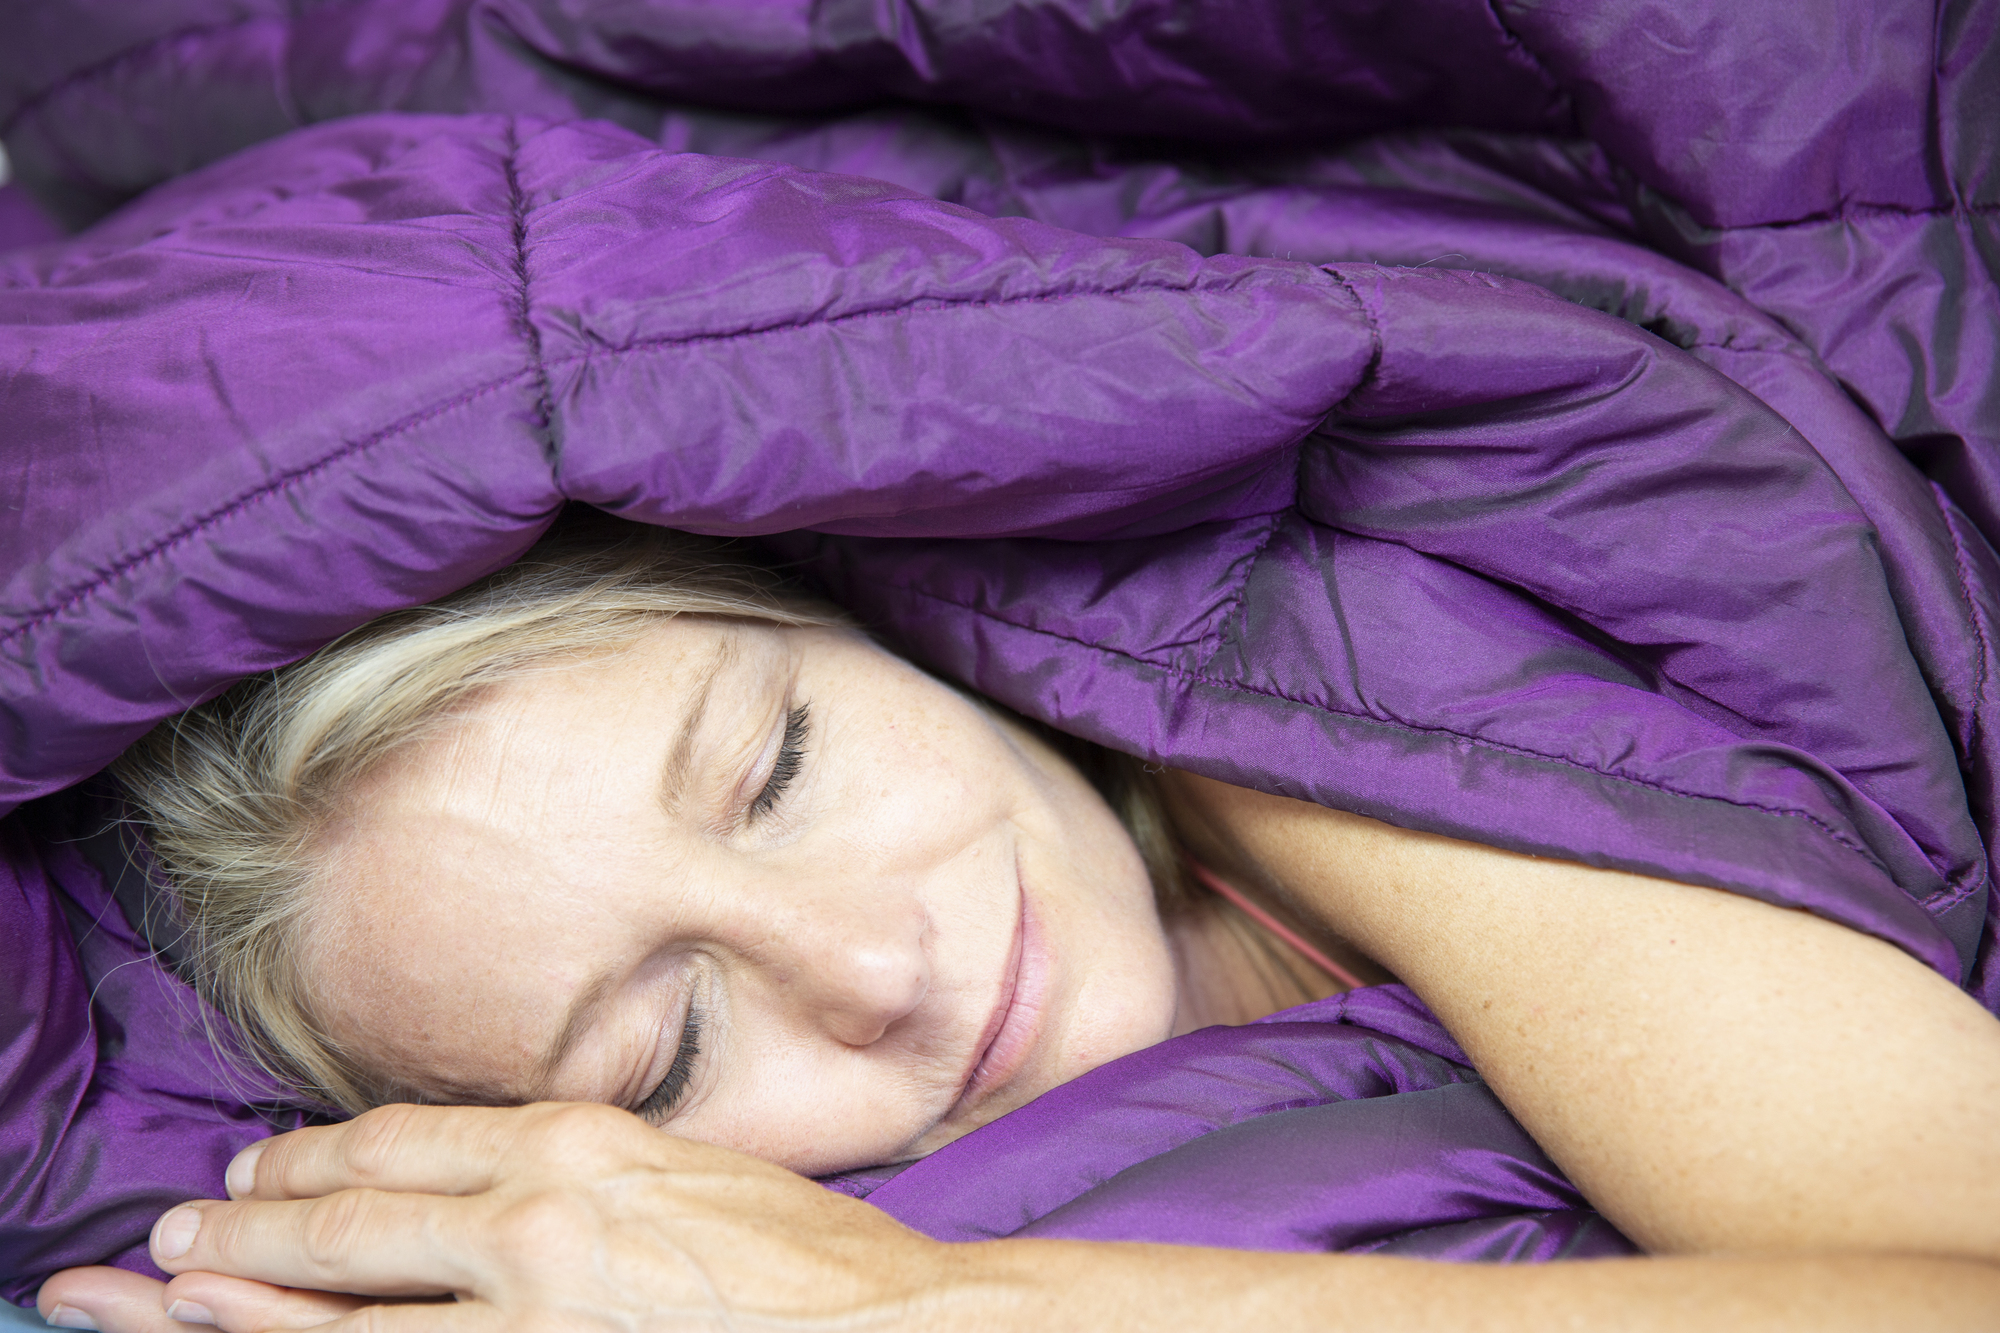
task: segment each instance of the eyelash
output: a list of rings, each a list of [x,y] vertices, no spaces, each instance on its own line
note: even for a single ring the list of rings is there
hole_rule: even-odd
[[[660,1083],[635,1110],[636,1115],[656,1124],[669,1116],[685,1095],[691,1080],[694,1064],[700,1053],[700,1036],[703,1019],[701,1012],[691,1004],[684,1021],[679,1044],[668,1071]]]
[[[750,818],[757,818],[768,814],[801,770],[804,756],[804,744],[809,731],[810,717],[808,705],[800,704],[789,712],[779,751],[767,783],[750,805]]]

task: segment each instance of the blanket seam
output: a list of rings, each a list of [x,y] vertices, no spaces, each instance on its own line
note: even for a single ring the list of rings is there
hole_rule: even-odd
[[[1353,300],[1366,322],[1370,334],[1371,354],[1354,386],[1326,415],[1328,419],[1341,411],[1376,380],[1385,354],[1385,344],[1378,313],[1361,294],[1358,289],[1336,265],[1321,266],[1321,271],[1328,273]],[[1303,439],[1301,445],[1301,468],[1303,465]],[[1295,485],[1295,503],[1299,491]]]
[[[369,434],[342,443],[340,447],[305,464],[278,474],[275,478],[196,517],[117,560],[89,581],[30,613],[19,624],[0,632],[0,645],[19,638],[96,594],[106,585],[263,499],[288,489],[354,455],[367,452],[382,443],[525,377],[530,371],[516,371],[464,391]]]
[[[1232,644],[1229,627],[1232,621],[1241,618],[1243,623],[1238,631],[1238,641],[1247,634],[1247,590],[1257,564],[1283,525],[1286,517],[1294,509],[1290,506],[1269,514],[1265,532],[1250,552],[1245,562],[1242,576],[1226,599],[1227,603],[1215,620],[1216,628],[1211,636],[1215,641],[1215,646],[1201,662],[1201,670],[1206,671]]]
[[[1501,0],[1487,0],[1487,8],[1504,41],[1518,51],[1528,64],[1545,82],[1552,94],[1565,99],[1571,99],[1569,91],[1540,57],[1527,43],[1508,21],[1501,9]]]
[[[1851,222],[1859,218],[1883,216],[1925,218],[1981,216],[2000,213],[2000,203],[1960,202],[1955,199],[1952,203],[1918,207],[1880,203],[1844,203],[1836,210],[1773,221],[1738,223],[1709,227],[1715,232],[1734,232],[1756,230],[1773,230]]]
[[[1683,791],[1655,780],[1613,772],[1564,756],[1552,755],[1514,744],[1477,737],[1445,727],[1425,726],[1336,707],[1324,702],[1297,697],[1278,689],[1205,676],[1168,663],[1150,661],[1125,650],[1040,627],[1021,623],[943,595],[904,584],[890,584],[891,589],[945,604],[1015,629],[1052,638],[1125,659],[1146,668],[1176,676],[1194,684],[1274,698],[1333,715],[1412,734],[1448,736],[1480,748],[1532,758],[1691,801],[1716,801],[1736,808],[1804,821],[1895,883],[1894,877],[1865,847],[1810,812],[1784,807],[1773,807],[1714,794]],[[1930,901],[1906,894],[1918,906]]]
[[[527,200],[519,178],[518,163],[521,148],[518,117],[510,117],[505,137],[507,152],[502,165],[509,197],[510,235],[512,246],[512,270],[517,289],[515,295],[515,323],[529,353],[529,368],[536,389],[531,419],[541,430],[544,458],[553,467],[558,460],[551,385],[544,358],[541,334],[533,322],[527,250]]]
[[[1944,531],[1952,540],[1952,563],[1958,575],[1958,594],[1966,603],[1966,620],[1972,621],[1972,636],[1980,648],[1980,660],[1972,678],[1972,703],[1965,734],[1969,752],[1971,740],[1986,731],[1986,714],[1980,705],[1985,694],[1993,648],[1980,619],[1979,599],[1972,595],[1972,569],[1966,560],[1968,552],[1951,515],[1960,511],[1946,490],[1936,482],[1930,482],[1930,489],[1938,505],[1938,514],[1944,518]],[[1987,865],[1985,874],[1955,890],[1948,887],[1934,899],[1926,899],[1923,906],[1942,911],[1962,903],[1992,883],[1992,865]]]
[[[1923,206],[1845,201],[1833,208],[1794,217],[1755,221],[1716,223],[1697,217],[1689,203],[1657,191],[1664,208],[1677,214],[1705,234],[1692,238],[1692,244],[1712,244],[1718,239],[1741,233],[1783,230],[1832,225],[1853,225],[1865,219],[1881,217],[1899,217],[1920,219],[1951,218],[1959,221],[2000,213],[2000,202],[1972,202],[1954,198],[1952,202]]]
[[[1726,350],[1734,353],[1788,356],[1796,358],[1803,353],[1810,355],[1809,350],[1797,343],[1740,343],[1728,338],[1718,341],[1705,341],[1699,340],[1683,343],[1655,334],[1670,345],[1684,351],[1705,350]],[[1643,324],[1628,321],[1650,333]]]
[[[241,494],[130,553],[121,556],[94,577],[27,612],[19,623],[0,631],[2,645],[31,631],[98,592],[103,586],[163,552],[186,541],[266,495],[285,488],[357,452],[362,451],[526,376],[534,377],[538,367],[530,366],[461,392],[404,416],[377,430],[345,442],[324,455]],[[541,363],[539,369],[545,380],[549,366],[564,366],[599,355],[620,356],[630,353],[804,331],[866,319],[949,311],[967,307],[991,308],[1104,297],[1116,298],[1142,291],[1188,292],[1189,286],[1157,283],[1134,283],[1123,287],[967,301],[932,298],[887,308],[726,332],[647,340],[580,352]]]
[[[1984,730],[1979,714],[1979,700],[1988,680],[1992,649],[1978,610],[1977,602],[1972,593],[1966,547],[1954,522],[1948,496],[1938,482],[1932,481],[1931,486],[1939,501],[1947,532],[1952,540],[1954,559],[1961,595],[1965,602],[1970,622],[1982,653],[1973,688],[1973,731]]]
[[[1992,646],[1980,615],[1977,600],[1972,593],[1968,554],[1952,515],[1955,510],[1942,486],[1932,480],[1931,487],[1938,502],[1946,531],[1951,540],[1959,588],[1979,650],[1979,658],[1969,705],[1968,750],[1974,737],[1984,734],[1984,717],[1982,707],[1983,693],[1989,678]],[[1991,880],[1990,865],[1987,875],[1953,895],[1951,901],[1955,903],[1971,896]]]
[[[1953,172],[1941,121],[1942,94],[1942,67],[1945,57],[1944,29],[1946,20],[1946,6],[1943,0],[1933,0],[1933,17],[1930,33],[1932,52],[1928,70],[1929,78],[1927,113],[1927,155],[1933,153],[1938,175],[1950,193],[1955,209],[1965,207],[1967,202]]]
[[[843,324],[874,318],[890,318],[906,314],[940,312],[964,309],[997,309],[1023,305],[1052,304],[1088,298],[1118,298],[1139,293],[1160,292],[1193,295],[1211,294],[1218,289],[1206,289],[1193,282],[1134,281],[1120,285],[1071,291],[1041,292],[1014,296],[967,298],[923,297],[888,306],[859,310],[820,318],[787,321],[720,332],[659,336],[603,345],[552,359],[548,364],[562,367],[603,353],[611,355],[727,341]]]

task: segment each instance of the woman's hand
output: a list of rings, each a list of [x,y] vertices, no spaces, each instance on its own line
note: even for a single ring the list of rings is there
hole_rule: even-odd
[[[864,1322],[873,1327],[922,1326],[926,1297],[949,1275],[951,1248],[906,1229],[878,1210],[746,1155],[670,1137],[621,1110],[595,1105],[549,1104],[516,1109],[389,1107],[337,1126],[297,1131],[246,1150],[229,1169],[230,1201],[196,1201],[163,1214],[150,1241],[155,1262],[177,1277],[167,1287],[112,1270],[76,1270],[50,1280],[40,1304],[86,1311],[109,1333],[163,1333],[176,1326],[148,1310],[210,1317],[229,1333],[278,1328],[463,1329],[754,1327],[763,1323]],[[379,1298],[367,1303],[325,1291]]]

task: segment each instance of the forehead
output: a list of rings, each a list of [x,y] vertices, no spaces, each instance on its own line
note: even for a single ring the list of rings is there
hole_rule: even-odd
[[[383,825],[420,812],[457,820],[476,819],[507,807],[511,825],[519,820],[524,802],[558,793],[563,782],[587,775],[600,783],[616,770],[656,765],[664,758],[659,741],[675,737],[705,706],[717,679],[727,676],[737,687],[724,695],[740,699],[746,673],[768,672],[781,650],[773,627],[685,615],[665,620],[603,651],[539,662],[462,700],[421,737],[375,764],[342,800],[337,832]]]

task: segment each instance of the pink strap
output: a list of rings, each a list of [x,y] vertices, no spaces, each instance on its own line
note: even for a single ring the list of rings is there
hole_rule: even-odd
[[[1277,921],[1266,911],[1251,901],[1238,889],[1224,880],[1202,863],[1189,856],[1187,864],[1198,879],[1334,978],[1351,988],[1361,988],[1364,983],[1317,948]]]

